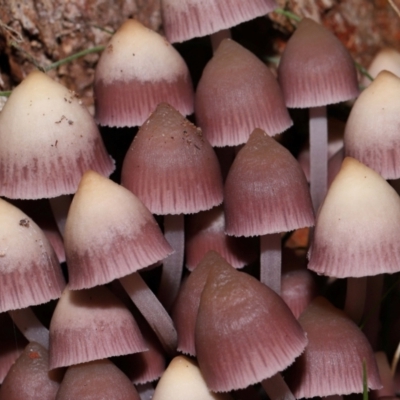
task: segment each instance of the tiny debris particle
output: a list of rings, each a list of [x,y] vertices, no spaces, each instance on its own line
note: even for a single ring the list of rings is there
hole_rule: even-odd
[[[30,351],[29,356],[30,359],[37,359],[41,358],[40,354],[38,352],[34,351]]]
[[[24,227],[29,228],[30,224],[30,222],[27,218],[23,218],[25,219],[21,219],[19,222],[19,225]]]
[[[68,120],[68,123],[69,125],[73,125],[74,122],[72,120]]]
[[[54,123],[59,124],[65,119],[67,119],[63,114],[60,119],[61,120],[59,120]]]

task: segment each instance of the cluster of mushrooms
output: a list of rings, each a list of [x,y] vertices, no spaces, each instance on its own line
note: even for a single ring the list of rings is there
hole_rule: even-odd
[[[330,31],[311,19],[303,18],[282,53],[276,76],[257,56],[230,38],[230,27],[274,11],[274,0],[225,1],[161,1],[166,38],[133,20],[127,20],[114,34],[98,61],[94,82],[95,114],[93,119],[77,95],[37,70],[31,73],[13,90],[0,115],[0,400],[73,399],[144,400],[185,399],[288,400],[317,397],[339,397],[370,392],[374,399],[395,397],[398,384],[382,346],[380,308],[384,291],[384,274],[400,272],[400,197],[388,181],[400,178],[397,99],[400,83],[389,60],[400,56],[387,49],[370,69],[374,82],[359,81],[353,61],[346,49]],[[209,34],[214,52],[194,90],[188,66],[172,44]],[[303,151],[297,159],[280,143],[279,136],[294,124],[287,108],[309,108],[309,154]],[[327,105],[353,101],[339,148],[333,155],[328,138]],[[113,160],[105,146],[98,126],[111,127],[116,138],[124,127],[140,127],[122,160]],[[288,242],[302,234],[306,248],[289,249]],[[400,324],[393,324],[393,339],[399,341]],[[339,290],[347,277],[345,297]],[[109,178],[117,168],[117,178]]]

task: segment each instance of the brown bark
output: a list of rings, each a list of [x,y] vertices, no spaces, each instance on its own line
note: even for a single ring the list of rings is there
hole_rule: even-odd
[[[111,35],[104,30],[115,31],[124,20],[130,17],[138,18],[146,25],[154,29],[159,29],[160,23],[159,7],[158,0],[4,0],[0,0],[0,90],[6,90],[22,80],[25,75],[35,67],[28,53],[42,66],[46,66],[58,60],[80,51],[98,45],[106,44]],[[100,54],[90,54],[74,62],[64,65],[48,73],[53,77],[58,78],[64,85],[80,94],[87,105],[92,105],[92,91],[91,84],[93,79],[94,67]],[[19,49],[12,47],[13,42]]]

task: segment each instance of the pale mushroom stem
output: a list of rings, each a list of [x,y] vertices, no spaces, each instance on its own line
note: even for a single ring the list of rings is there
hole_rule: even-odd
[[[135,385],[137,391],[139,395],[141,400],[152,400],[154,393],[155,390],[153,386],[150,382],[143,384],[139,384]]]
[[[211,43],[212,45],[213,53],[215,52],[222,41],[222,40],[231,38],[231,34],[230,29],[225,29],[214,33],[210,36]]]
[[[134,273],[119,279],[120,282],[129,296],[140,312],[147,321],[157,336],[165,350],[167,351],[169,355],[173,355],[176,353],[177,343],[177,333],[171,318],[160,302],[142,278],[139,273]]]
[[[310,108],[309,111],[309,126],[310,148],[310,189],[312,201],[315,213],[317,212],[327,192],[327,184],[328,148],[328,133],[326,107],[325,106]]]
[[[268,396],[272,400],[295,400],[295,398],[291,391],[284,380],[281,374],[277,373],[271,377],[262,381],[261,384]]]
[[[42,324],[33,312],[29,306],[28,308],[21,309],[8,311],[9,314],[13,321],[20,331],[26,338],[29,342],[35,342],[41,345],[48,350],[49,348],[49,332],[47,328]]]
[[[164,235],[167,241],[175,251],[163,261],[162,273],[159,290],[159,298],[161,302],[168,311],[171,307],[178,293],[180,286],[183,268],[184,258],[184,214],[180,214],[176,215],[168,215],[164,216]]]
[[[281,235],[278,233],[263,235],[260,238],[260,281],[276,292],[279,295],[281,291],[281,265],[282,261],[281,248]]]
[[[345,305],[344,310],[349,317],[357,324],[359,324],[363,315],[367,286],[367,277],[361,277],[359,278],[347,278],[347,284]]]

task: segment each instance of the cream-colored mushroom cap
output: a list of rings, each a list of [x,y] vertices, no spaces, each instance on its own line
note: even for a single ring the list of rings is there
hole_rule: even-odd
[[[35,71],[30,73],[12,93],[0,114],[0,195],[12,198],[32,199],[58,196],[75,192],[81,177],[85,170],[92,169],[107,177],[114,169],[113,161],[107,154],[95,122],[76,94],[53,80],[42,72]]]
[[[345,154],[355,158],[382,175],[386,179],[398,179],[400,175],[400,115],[398,111],[400,107],[400,78],[388,71],[381,71],[368,88],[364,90],[354,104],[346,124],[344,140]]]
[[[161,378],[156,388],[153,398],[153,400],[186,400],[189,398],[192,400],[230,400],[231,396],[227,394],[217,393],[213,393],[209,391],[199,368],[193,360],[184,356],[176,356],[171,362]]]
[[[116,33],[113,36],[102,55],[96,68],[96,80],[102,80],[105,84],[109,84],[116,80],[125,81],[136,79],[143,82],[148,81],[158,81],[162,80],[171,81],[177,80],[179,76],[188,74],[188,69],[183,59],[174,47],[162,36],[156,32],[146,27],[136,20],[130,19],[123,23]]]
[[[319,211],[315,226],[314,239],[309,254],[309,263],[308,268],[320,274],[342,278],[375,275],[382,273],[393,273],[400,270],[400,249],[398,242],[400,235],[400,198],[393,188],[377,173],[363,164],[351,157],[346,157],[338,174],[334,180]]]

